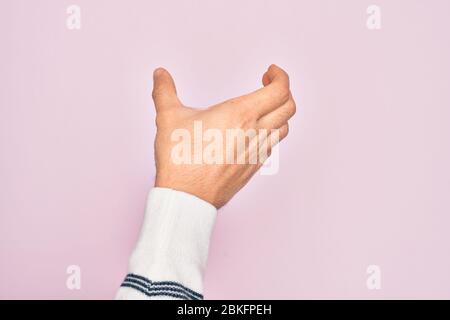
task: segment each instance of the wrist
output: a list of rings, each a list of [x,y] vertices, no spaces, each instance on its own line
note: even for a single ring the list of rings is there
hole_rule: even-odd
[[[214,193],[211,188],[203,187],[205,184],[201,183],[203,186],[198,186],[194,183],[189,184],[183,183],[174,179],[170,177],[165,177],[157,174],[155,181],[154,188],[162,188],[169,189],[185,193],[193,196],[203,201],[204,201],[218,209],[222,206],[219,196]]]

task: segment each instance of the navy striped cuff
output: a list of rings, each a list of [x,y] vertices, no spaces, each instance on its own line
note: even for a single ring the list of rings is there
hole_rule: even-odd
[[[126,277],[120,287],[127,287],[135,289],[149,297],[162,296],[166,296],[179,299],[190,300],[203,300],[203,295],[200,294],[186,287],[179,283],[171,281],[152,281],[142,276],[130,273]]]

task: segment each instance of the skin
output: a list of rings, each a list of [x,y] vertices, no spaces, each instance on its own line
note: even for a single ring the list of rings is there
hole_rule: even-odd
[[[276,65],[271,65],[262,77],[263,87],[251,93],[225,101],[209,107],[201,109],[184,106],[178,98],[174,80],[166,69],[159,68],[154,71],[154,85],[152,95],[156,110],[156,120],[157,132],[155,140],[156,187],[170,188],[192,194],[206,201],[219,208],[225,204],[245,185],[263,164],[250,164],[247,160],[245,164],[176,164],[171,158],[171,151],[176,142],[172,141],[171,136],[173,130],[183,128],[189,130],[193,136],[193,121],[202,121],[203,129],[216,128],[224,132],[227,128],[256,129],[278,129],[280,141],[288,135],[289,130],[288,121],[296,112],[296,106],[290,90],[289,78],[286,72]],[[274,142],[267,138],[269,146],[269,155]],[[248,153],[252,142],[248,141],[245,152]]]

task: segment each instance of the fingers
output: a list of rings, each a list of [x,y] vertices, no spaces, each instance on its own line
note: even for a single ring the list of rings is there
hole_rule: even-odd
[[[288,123],[284,123],[278,130],[278,139],[270,139],[273,140],[270,147],[272,147],[277,144],[277,143],[285,138],[289,133],[289,125]],[[272,134],[274,134],[273,132]]]
[[[281,106],[273,111],[265,115],[258,120],[258,127],[268,129],[272,129],[279,128],[291,118],[295,114],[296,110],[296,104],[291,94],[290,95],[289,100]]]
[[[272,83],[278,83],[282,85],[285,85],[288,89],[289,87],[289,78],[287,73],[281,68],[273,64],[268,68],[268,69],[262,78],[266,77],[267,81],[265,85],[266,86]]]
[[[270,80],[267,74],[267,71],[266,71],[263,76],[262,79],[262,83],[264,87],[268,85],[270,82]]]
[[[290,96],[289,81],[289,77],[285,71],[276,65],[271,65],[263,76],[262,80],[264,87],[250,94],[241,97],[245,103],[248,112],[253,114],[258,119],[267,114],[275,110],[287,102]]]
[[[286,122],[280,127],[276,129],[272,129],[268,135],[267,138],[267,142],[270,150],[281,141],[285,138],[286,138],[289,133],[289,124]]]
[[[173,107],[177,106],[179,101],[177,96],[176,87],[173,79],[167,70],[159,68],[154,71],[153,76],[154,81],[153,86],[152,96],[154,101],[156,110],[159,111],[164,109]]]
[[[288,123],[284,123],[280,128],[275,129],[271,129],[268,135],[260,137],[259,152],[259,162],[261,166],[271,154],[274,147],[289,134],[289,127]]]

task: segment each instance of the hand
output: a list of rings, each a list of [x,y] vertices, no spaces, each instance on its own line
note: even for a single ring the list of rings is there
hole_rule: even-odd
[[[206,201],[219,208],[229,201],[250,179],[253,175],[262,165],[261,161],[256,162],[250,160],[250,154],[254,154],[255,146],[268,146],[268,155],[272,146],[287,136],[288,132],[288,120],[295,114],[296,106],[289,88],[289,78],[285,71],[272,64],[263,76],[262,81],[264,87],[252,93],[231,99],[204,109],[196,109],[184,106],[178,98],[174,82],[170,74],[162,68],[156,69],[154,73],[154,86],[152,94],[156,110],[156,119],[157,131],[155,143],[156,180],[154,186],[168,188],[189,193]],[[238,143],[228,143],[226,138],[228,129],[240,129],[246,131],[267,132],[267,135],[259,134],[253,137],[249,135],[246,139],[244,148],[240,148]],[[200,143],[194,141],[186,146],[184,157],[189,160],[182,163],[175,159],[180,148],[180,143],[179,139],[186,136],[178,133],[187,133],[192,138],[199,132],[193,128],[200,125],[204,135]],[[217,160],[222,155],[225,160],[216,162],[206,161],[203,152],[207,151],[208,140],[212,141],[215,136],[221,151],[216,148],[212,157]],[[239,155],[249,160],[237,165]],[[206,133],[208,131],[222,134],[222,138]],[[236,163],[230,163],[227,155],[232,155]]]

